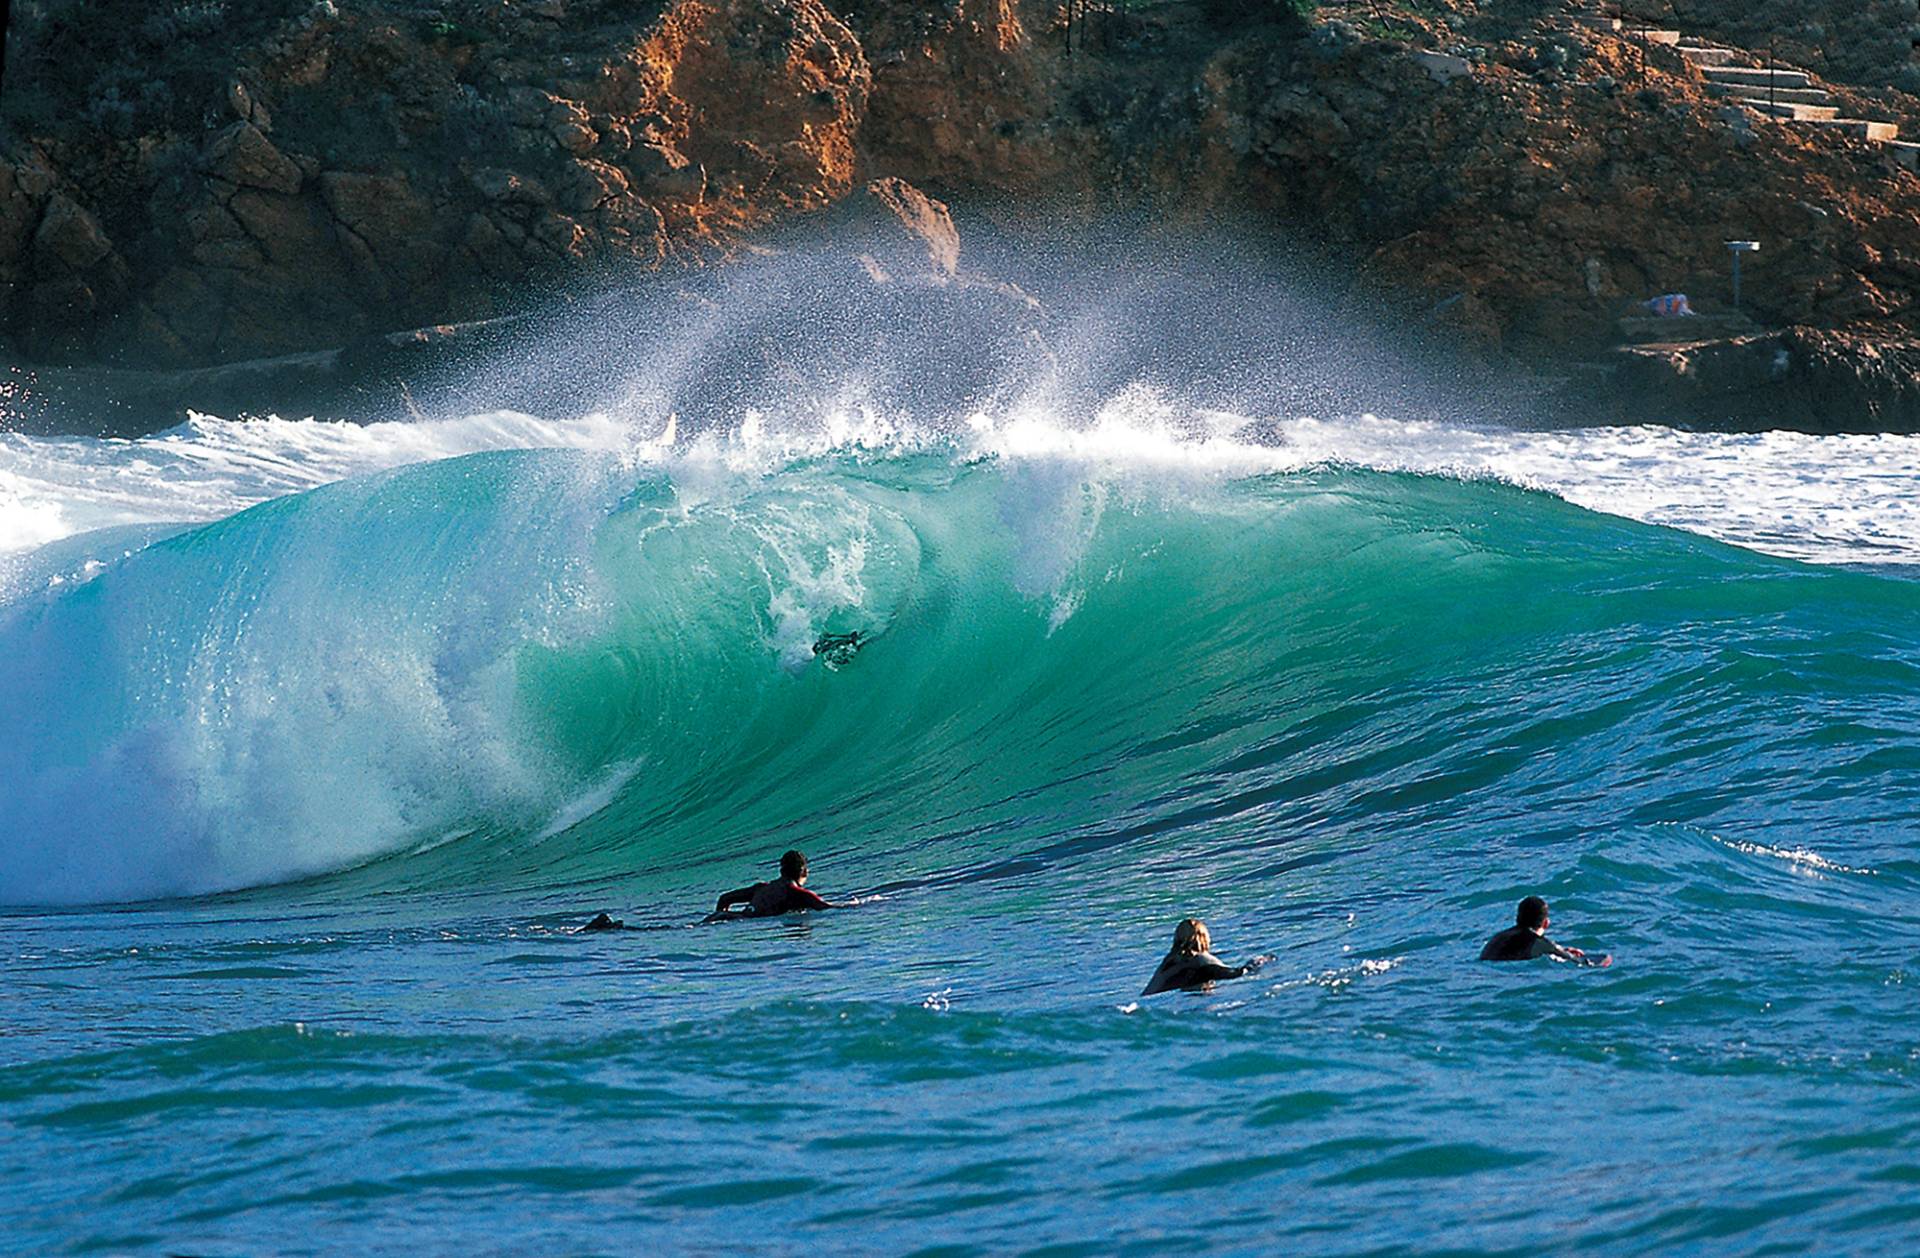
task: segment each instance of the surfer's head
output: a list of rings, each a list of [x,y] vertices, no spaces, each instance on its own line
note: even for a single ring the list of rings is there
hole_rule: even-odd
[[[785,881],[797,884],[804,883],[808,876],[808,862],[804,854],[797,850],[789,850],[781,856],[780,867],[781,878]]]
[[[1528,896],[1520,902],[1516,916],[1517,926],[1532,930],[1544,930],[1549,924],[1548,905],[1543,898],[1536,896]]]
[[[1205,923],[1197,919],[1186,919],[1177,924],[1172,950],[1175,955],[1196,956],[1211,951],[1209,930]]]

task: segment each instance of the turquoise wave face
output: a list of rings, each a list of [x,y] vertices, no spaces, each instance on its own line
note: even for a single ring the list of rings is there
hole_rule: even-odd
[[[22,837],[0,880],[10,903],[131,899],[232,889],[353,870],[340,889],[618,885],[672,892],[683,873],[797,843],[832,855],[875,884],[942,878],[995,861],[1074,860],[1113,846],[1156,860],[1203,830],[1217,852],[1261,851],[1276,832],[1406,833],[1443,857],[1448,832],[1503,816],[1530,829],[1597,824],[1595,790],[1640,823],[1804,824],[1809,843],[1906,799],[1916,701],[1912,584],[1768,559],[1489,483],[1341,470],[1234,476],[1197,468],[1125,471],[1060,460],[954,462],[943,454],[821,459],[759,476],[627,468],[605,456],[549,451],[474,455],[288,497],[149,546],[81,585],[11,605],[0,622],[1,830]],[[837,669],[812,654],[818,635],[860,629],[869,645]]]

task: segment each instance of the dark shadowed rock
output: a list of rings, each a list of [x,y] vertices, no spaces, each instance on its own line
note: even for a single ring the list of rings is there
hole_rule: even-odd
[[[303,181],[299,165],[279,151],[256,126],[249,122],[237,122],[220,134],[209,147],[204,162],[206,172],[211,176],[237,186],[287,194],[298,192]]]
[[[49,201],[34,239],[33,248],[36,264],[50,270],[84,271],[105,259],[112,251],[112,245],[96,220],[65,194],[55,194]]]
[[[1920,341],[1889,341],[1811,329],[1791,329],[1784,332],[1668,346],[1634,346],[1617,351],[1617,395],[1622,420],[1676,422],[1708,429],[1751,430],[1786,429],[1818,433],[1920,432]]]

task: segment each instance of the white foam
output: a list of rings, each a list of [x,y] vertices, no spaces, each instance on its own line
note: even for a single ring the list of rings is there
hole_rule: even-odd
[[[1815,435],[1780,431],[1750,434],[1698,433],[1648,426],[1527,433],[1365,417],[1338,421],[1302,419],[1281,426],[1288,442],[1303,459],[1454,476],[1487,476],[1556,494],[1579,506],[1641,521],[1683,529],[1772,554],[1816,562],[1899,564],[1920,563],[1920,498],[1911,491],[1920,470],[1920,435]]]
[[[0,432],[0,556],[78,533],[120,525],[197,522],[219,519],[262,501],[370,472],[489,450],[523,448],[629,449],[634,441],[626,424],[600,414],[562,423],[511,412],[492,412],[453,420],[363,425],[332,421],[271,418],[237,421],[197,414],[173,429],[141,439],[39,438]]]
[[[1696,433],[1650,426],[1528,432],[1372,416],[1276,419],[1191,408],[1147,388],[1135,386],[1114,396],[1085,424],[1068,424],[1037,403],[922,423],[856,405],[800,423],[753,412],[731,431],[682,434],[672,418],[593,415],[561,421],[501,411],[449,420],[363,425],[309,419],[232,421],[201,415],[168,432],[133,441],[0,435],[0,556],[16,555],[70,535],[113,526],[212,521],[269,498],[396,466],[497,449],[570,448],[615,452],[629,463],[669,469],[683,505],[737,492],[741,484],[828,453],[903,454],[938,448],[961,460],[997,460],[1037,495],[1025,494],[1009,524],[1030,534],[1023,588],[1071,607],[1080,528],[1060,528],[1070,516],[1097,523],[1100,502],[1069,500],[1095,482],[1125,491],[1169,492],[1192,480],[1221,480],[1332,464],[1503,481],[1553,493],[1583,507],[1702,534],[1774,554],[1819,562],[1920,564],[1920,498],[1909,491],[1920,471],[1920,436]]]
[[[1832,860],[1806,847],[1783,848],[1744,840],[1730,840],[1712,834],[1714,841],[1743,854],[1765,857],[1785,862],[1796,871],[1812,878],[1820,878],[1832,874],[1875,875],[1877,871],[1869,868],[1849,866]]]
[[[1783,431],[1727,434],[1642,426],[1531,432],[1365,415],[1330,419],[1300,417],[1269,422],[1227,413],[1182,408],[1150,390],[1136,388],[1114,397],[1085,428],[1065,428],[1042,413],[977,414],[968,419],[970,453],[1005,461],[1010,467],[1082,465],[1124,486],[1140,487],[1146,479],[1224,479],[1334,465],[1465,478],[1487,478],[1555,494],[1578,506],[1651,524],[1675,527],[1771,554],[1817,563],[1920,564],[1920,497],[1911,492],[1920,474],[1920,435],[1817,435]],[[1278,439],[1257,443],[1242,438],[1258,427]]]
[[[1300,978],[1285,980],[1270,984],[1267,990],[1269,994],[1307,986],[1318,986],[1334,992],[1339,992],[1351,986],[1357,979],[1378,976],[1392,971],[1404,962],[1404,957],[1362,959],[1357,963],[1305,975]]]

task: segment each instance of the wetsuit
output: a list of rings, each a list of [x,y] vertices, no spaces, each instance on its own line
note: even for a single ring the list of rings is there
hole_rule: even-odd
[[[1257,967],[1252,963],[1239,967],[1230,967],[1210,952],[1189,955],[1169,954],[1163,961],[1141,994],[1147,996],[1167,991],[1199,987],[1214,981],[1240,977]]]
[[[1516,925],[1500,932],[1489,940],[1478,958],[1483,961],[1523,961],[1545,956],[1563,955],[1566,951],[1532,929]]]
[[[733,905],[746,903],[748,916],[774,916],[794,911],[826,909],[832,906],[820,896],[802,886],[783,880],[774,880],[729,892],[719,898],[715,915],[726,914]]]

